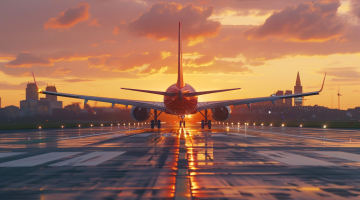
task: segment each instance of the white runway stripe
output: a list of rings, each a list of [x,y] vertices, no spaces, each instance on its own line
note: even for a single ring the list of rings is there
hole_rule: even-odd
[[[122,154],[126,152],[124,151],[102,151],[98,152],[94,152],[84,155],[67,160],[57,163],[56,163],[49,166],[95,166],[106,161]]]
[[[290,153],[289,153],[282,151],[258,151],[260,152],[256,152],[261,155],[280,162],[290,165],[299,166],[337,166],[336,164],[320,160]]]
[[[136,134],[129,137],[147,137],[153,134],[154,133],[142,133],[140,134]]]
[[[358,154],[344,152],[338,151],[313,151],[316,153],[324,155],[338,158],[352,161],[360,162],[360,155]]]
[[[9,157],[10,156],[19,155],[24,153],[26,152],[3,152],[5,153],[0,153],[0,158]]]
[[[38,165],[49,162],[66,157],[81,153],[82,152],[50,152],[52,153],[41,154],[43,155],[34,156],[22,159],[11,161],[3,163],[0,164],[0,167],[29,167]]]

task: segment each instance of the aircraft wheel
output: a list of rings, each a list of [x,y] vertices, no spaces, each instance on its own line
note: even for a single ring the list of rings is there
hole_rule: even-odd
[[[155,124],[154,120],[151,120],[151,129],[154,129],[155,125]]]
[[[201,122],[201,128],[204,129],[205,124],[203,119]]]
[[[183,126],[185,129],[185,121],[183,121]]]
[[[208,129],[211,129],[211,124],[212,126],[211,121],[211,120],[208,120]]]
[[[182,124],[182,121],[180,121],[180,123],[179,127],[181,128]]]
[[[158,128],[161,128],[161,120],[158,120],[158,125],[157,123]]]

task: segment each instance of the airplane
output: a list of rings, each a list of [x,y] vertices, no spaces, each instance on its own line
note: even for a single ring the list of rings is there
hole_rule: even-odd
[[[182,53],[181,30],[181,22],[179,22],[178,43],[178,67],[177,82],[168,87],[165,92],[125,88],[119,88],[121,89],[140,92],[150,93],[164,96],[163,102],[152,102],[148,101],[132,100],[111,98],[71,94],[54,92],[38,89],[38,93],[74,98],[83,99],[85,104],[90,100],[111,103],[113,108],[117,104],[126,105],[126,109],[130,104],[132,107],[130,113],[131,117],[136,121],[145,121],[149,119],[151,110],[154,110],[153,115],[154,119],[150,121],[152,130],[157,124],[157,128],[161,128],[161,121],[156,118],[163,112],[167,114],[181,116],[180,127],[185,127],[185,123],[184,119],[186,115],[195,114],[198,112],[204,116],[204,120],[201,121],[201,127],[203,130],[206,125],[211,129],[211,120],[208,120],[208,110],[211,110],[211,115],[214,120],[219,121],[226,121],[231,116],[231,105],[233,106],[245,104],[250,108],[252,103],[271,101],[275,106],[275,101],[280,99],[293,98],[320,94],[324,85],[326,74],[325,74],[321,89],[319,91],[286,95],[255,98],[242,99],[218,101],[202,102],[198,102],[198,96],[208,94],[236,90],[242,89],[241,88],[237,88],[197,92],[191,85],[184,82],[182,63]],[[34,82],[36,83],[34,74],[33,73]]]

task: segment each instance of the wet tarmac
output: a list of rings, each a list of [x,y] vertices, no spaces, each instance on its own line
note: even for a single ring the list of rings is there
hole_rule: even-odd
[[[145,126],[136,127],[130,126],[64,128],[52,129],[0,131],[0,199],[37,199],[46,200],[69,199],[73,200],[92,199],[221,199],[267,199],[271,200],[312,199],[360,199],[360,130],[299,128],[259,126],[232,126],[214,125],[212,130],[201,129],[196,125],[181,129],[174,125],[165,125],[160,129],[152,130]]]

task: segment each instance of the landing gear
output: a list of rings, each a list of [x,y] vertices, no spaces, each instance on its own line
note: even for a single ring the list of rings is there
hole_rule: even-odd
[[[179,125],[180,129],[181,127],[185,128],[185,121],[184,120],[185,116],[181,116],[181,121],[179,123],[180,127]]]
[[[159,115],[163,112],[162,111],[158,114],[157,115],[157,110],[154,110],[154,114],[153,117],[154,115],[154,120],[151,120],[151,129],[155,129],[154,128],[156,124],[158,128],[161,128],[161,121],[156,119],[158,118],[156,117],[161,116]]]
[[[155,121],[153,120],[151,120],[151,129],[154,129],[155,123]]]
[[[211,129],[211,120],[206,119],[209,117],[208,112],[207,110],[203,111],[205,112],[204,114],[200,112],[200,114],[202,114],[204,116],[205,120],[202,120],[201,123],[201,128],[204,129],[206,124],[208,127],[208,129]]]

